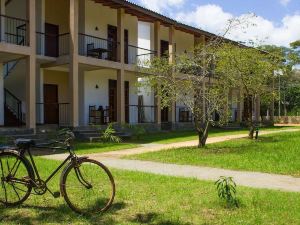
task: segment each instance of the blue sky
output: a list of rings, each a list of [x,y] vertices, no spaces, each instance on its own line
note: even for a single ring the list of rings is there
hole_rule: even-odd
[[[185,23],[214,33],[221,34],[226,27],[229,19],[238,18],[247,18],[247,28],[237,28],[231,31],[227,38],[229,38],[240,41],[247,41],[251,40],[260,43],[283,45],[287,46],[291,42],[300,39],[300,0],[130,0],[138,4],[159,12]],[[254,13],[256,17],[247,15],[249,12]]]

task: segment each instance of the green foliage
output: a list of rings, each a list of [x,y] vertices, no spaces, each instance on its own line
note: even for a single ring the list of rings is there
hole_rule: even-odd
[[[121,138],[115,135],[116,133],[115,128],[114,130],[113,125],[111,122],[103,132],[100,137],[101,141],[105,143],[118,143],[122,142]]]
[[[227,205],[227,207],[233,207],[231,206],[238,207],[239,207],[239,202],[236,196],[236,188],[237,186],[232,177],[225,177],[221,176],[219,180],[215,182],[215,184],[217,187],[218,195],[220,199],[225,201]]]
[[[136,125],[130,124],[126,124],[125,126],[125,130],[126,128],[131,134],[134,139],[139,140],[146,134],[146,130],[143,125]]]

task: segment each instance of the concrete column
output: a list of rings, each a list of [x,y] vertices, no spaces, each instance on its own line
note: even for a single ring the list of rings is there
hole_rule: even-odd
[[[260,97],[258,96],[256,96],[254,104],[255,108],[255,120],[256,122],[260,122]]]
[[[86,123],[85,118],[86,118],[85,116],[87,108],[85,106],[85,73],[83,69],[79,69],[79,103],[79,107],[79,124],[80,126],[84,126]]]
[[[1,62],[0,67],[0,72],[1,70],[0,75],[0,126],[4,126],[4,84],[3,69],[3,65]]]
[[[1,41],[5,41],[5,18],[2,17],[1,20],[1,32],[0,30]],[[7,1],[3,0],[0,0],[1,2],[0,9],[1,15],[5,15],[6,13],[5,6],[5,2]]]
[[[120,124],[125,123],[125,72],[123,67],[122,69],[118,70],[117,73],[117,122]],[[124,65],[124,61],[125,59],[124,55],[125,49],[124,34],[124,30],[125,10],[122,8],[117,10],[117,37],[119,45],[118,46],[118,59],[121,64]]]
[[[70,125],[73,127],[78,127],[79,125],[79,91],[79,74],[78,51],[78,28],[79,18],[78,14],[79,10],[79,0],[70,0],[70,60],[69,77],[70,109]]]
[[[156,21],[154,24],[154,49],[156,52],[156,56],[159,57],[160,57],[161,53],[161,37],[160,26],[161,26],[159,21]],[[156,123],[160,125],[161,123],[161,100],[159,96],[155,96],[154,102],[156,107],[155,112]],[[155,93],[154,93],[155,95],[157,94]],[[156,87],[159,88],[161,87]]]
[[[238,113],[237,118],[237,122],[241,123],[243,118],[243,112],[244,102],[243,93],[241,89],[238,92],[237,110],[238,111],[237,115]]]
[[[171,64],[175,63],[175,30],[174,26],[170,26],[169,29],[169,64]],[[169,108],[169,122],[172,122],[170,123],[175,124],[176,122],[176,101],[172,102],[170,107]]]
[[[26,127],[31,129],[35,129],[36,127],[36,0],[28,0],[27,3],[28,8],[29,28],[29,44],[31,52],[30,56],[27,57],[26,62],[27,67],[26,88]]]

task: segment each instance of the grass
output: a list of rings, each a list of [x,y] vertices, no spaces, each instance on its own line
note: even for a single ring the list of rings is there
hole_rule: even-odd
[[[289,132],[263,136],[259,137],[259,141],[255,141],[247,139],[242,139],[207,145],[207,147],[203,149],[199,149],[194,147],[173,149],[172,150],[141,154],[141,155],[130,156],[127,158],[135,159],[179,164],[214,167],[239,170],[253,171],[300,176],[300,132]]]
[[[141,143],[149,143],[166,144],[178,142],[181,142],[193,140],[197,140],[199,138],[198,137],[195,131],[173,131],[169,132],[161,132],[144,135],[144,136],[140,138],[140,140],[134,142]],[[228,130],[217,128],[211,128],[209,133],[209,137],[215,137],[229,135],[243,134],[247,134],[248,133],[248,129],[244,128],[242,129],[238,129]],[[263,131],[280,130],[291,129],[291,127],[269,127],[265,128],[262,128]]]
[[[78,142],[75,144],[75,148],[76,154],[83,155],[83,154],[100,153],[112,151],[134,148],[139,146],[138,144],[130,143],[96,143],[82,142]]]
[[[294,193],[286,193],[274,191],[238,187],[238,196],[241,201],[241,207],[235,210],[226,208],[224,204],[218,200],[216,189],[212,182],[204,182],[192,179],[177,178],[133,172],[126,172],[118,170],[112,170],[117,186],[117,193],[115,201],[112,208],[106,213],[102,215],[94,215],[90,217],[79,216],[71,211],[66,205],[63,199],[54,199],[48,194],[42,197],[38,196],[31,196],[29,200],[20,207],[10,208],[5,208],[0,205],[0,224],[6,225],[53,224],[94,224],[117,225],[137,225],[141,224],[160,225],[196,225],[203,224],[242,225],[246,224],[277,225],[286,224],[293,225],[300,224],[300,194]],[[53,161],[38,159],[38,167],[43,167],[43,177],[51,171],[58,163]],[[58,190],[58,185],[59,177],[56,177],[48,186],[54,191]]]

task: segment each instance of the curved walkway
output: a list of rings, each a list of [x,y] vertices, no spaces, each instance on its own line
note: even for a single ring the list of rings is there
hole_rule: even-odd
[[[197,145],[197,141],[190,141],[186,142],[177,143],[162,145],[164,144],[154,144],[132,149],[112,152],[95,154],[88,155],[89,157],[100,161],[109,167],[126,170],[143,172],[170,176],[194,178],[201,180],[205,180],[216,181],[221,176],[233,177],[237,184],[239,185],[256,188],[262,188],[292,192],[300,192],[300,178],[297,178],[290,176],[271,174],[257,172],[237,171],[224,169],[194,166],[169,164],[135,160],[131,160],[119,159],[119,157],[136,154],[166,150],[172,148],[191,146]],[[209,138],[207,143],[214,143],[247,137],[244,133],[240,135],[234,135]],[[55,155],[42,156],[48,159],[61,160],[65,159],[66,155],[64,154],[59,154]],[[290,132],[299,131],[299,129],[288,129],[290,130],[272,131],[261,132],[261,134],[271,134],[285,132]]]

